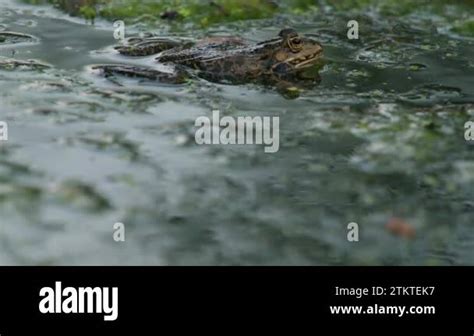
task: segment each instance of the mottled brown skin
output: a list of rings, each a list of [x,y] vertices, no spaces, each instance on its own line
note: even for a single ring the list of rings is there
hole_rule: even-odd
[[[129,41],[129,45],[117,47],[118,52],[127,56],[147,56],[158,54],[157,61],[164,64],[171,64],[176,66],[176,77],[182,82],[185,71],[190,75],[194,74],[209,81],[221,83],[234,83],[261,82],[265,84],[279,84],[296,79],[298,73],[313,65],[321,58],[322,48],[320,44],[310,39],[299,36],[297,32],[292,29],[283,29],[277,38],[255,44],[250,44],[240,38],[232,37],[215,37],[205,39],[195,44],[187,43],[183,45],[178,42],[157,38],[136,39]],[[106,75],[115,73],[160,80],[166,82],[173,82],[173,75],[165,74],[153,69],[122,65],[100,66]]]

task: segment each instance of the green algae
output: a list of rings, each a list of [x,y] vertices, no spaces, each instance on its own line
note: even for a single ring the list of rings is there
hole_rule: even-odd
[[[339,11],[361,13],[369,11],[374,11],[389,17],[393,16],[400,17],[422,13],[430,13],[445,19],[446,23],[456,22],[451,27],[452,32],[466,36],[474,36],[474,21],[472,21],[472,14],[474,10],[474,3],[470,0],[460,1],[450,1],[437,0],[433,1],[391,0],[378,1],[374,0],[350,0],[326,2],[310,0],[284,0],[280,1],[262,0],[216,0],[212,1],[192,0],[164,0],[160,1],[152,0],[21,0],[28,3],[36,5],[50,3],[72,15],[79,16],[92,23],[99,17],[109,20],[123,20],[128,23],[138,23],[150,26],[167,25],[178,27],[184,24],[189,24],[201,27],[206,27],[221,23],[249,20],[268,19],[280,14],[303,15],[320,11],[323,6]]]
[[[474,37],[474,20],[471,20],[473,19],[462,22],[460,22],[456,23],[452,29],[453,31],[462,35],[464,35]]]

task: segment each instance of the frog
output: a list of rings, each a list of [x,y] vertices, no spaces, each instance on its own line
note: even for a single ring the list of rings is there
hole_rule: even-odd
[[[303,83],[320,83],[319,73],[309,78],[301,75],[309,68],[321,63],[323,50],[322,46],[318,41],[300,34],[293,28],[285,28],[280,31],[277,37],[257,43],[251,43],[239,37],[229,36],[218,36],[208,37],[196,42],[187,40],[181,41],[154,36],[148,36],[144,38],[136,37],[130,38],[126,43],[113,48],[121,55],[128,58],[146,57],[153,56],[156,63],[172,66],[173,70],[168,72],[159,69],[155,66],[140,66],[125,64],[105,64],[93,66],[93,70],[100,70],[106,77],[118,75],[122,75],[157,81],[169,84],[183,84],[191,78],[200,78],[210,82],[226,84],[236,84],[255,83],[289,89]]]

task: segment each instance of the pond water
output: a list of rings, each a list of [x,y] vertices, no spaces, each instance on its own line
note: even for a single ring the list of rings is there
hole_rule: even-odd
[[[267,20],[221,25],[205,30],[157,31],[153,33],[195,38],[206,35],[234,34],[257,42],[274,37],[285,26],[316,37],[324,47],[325,66],[320,70],[321,84],[302,92],[297,99],[287,99],[272,89],[254,85],[222,85],[200,80],[181,85],[152,84],[126,80],[121,86],[87,71],[92,64],[125,62],[110,50],[115,42],[112,23],[99,20],[93,26],[48,6],[30,6],[7,0],[0,0],[0,31],[23,33],[0,40],[0,120],[8,122],[8,141],[0,142],[0,264],[9,265],[173,265],[192,264],[221,265],[296,265],[474,265],[474,145],[464,140],[464,123],[474,119],[474,39],[441,30],[444,18],[422,12],[401,18],[385,18],[376,13],[286,15]],[[211,116],[213,108],[228,116],[280,116],[280,150],[273,154],[264,154],[262,146],[197,146],[194,141],[194,120],[199,116]],[[390,233],[386,224],[393,218],[401,218],[417,233],[411,240]],[[360,22],[360,40],[347,40],[346,23],[353,18]],[[126,241],[119,243],[111,239],[115,222],[125,223]],[[347,241],[347,224],[356,221],[360,231],[359,243]],[[139,27],[129,27],[127,34],[137,34]]]

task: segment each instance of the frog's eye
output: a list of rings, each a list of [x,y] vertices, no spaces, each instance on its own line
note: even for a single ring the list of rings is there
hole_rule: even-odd
[[[288,45],[292,52],[298,52],[302,50],[303,46],[302,41],[299,37],[296,37],[289,40],[288,41]]]

